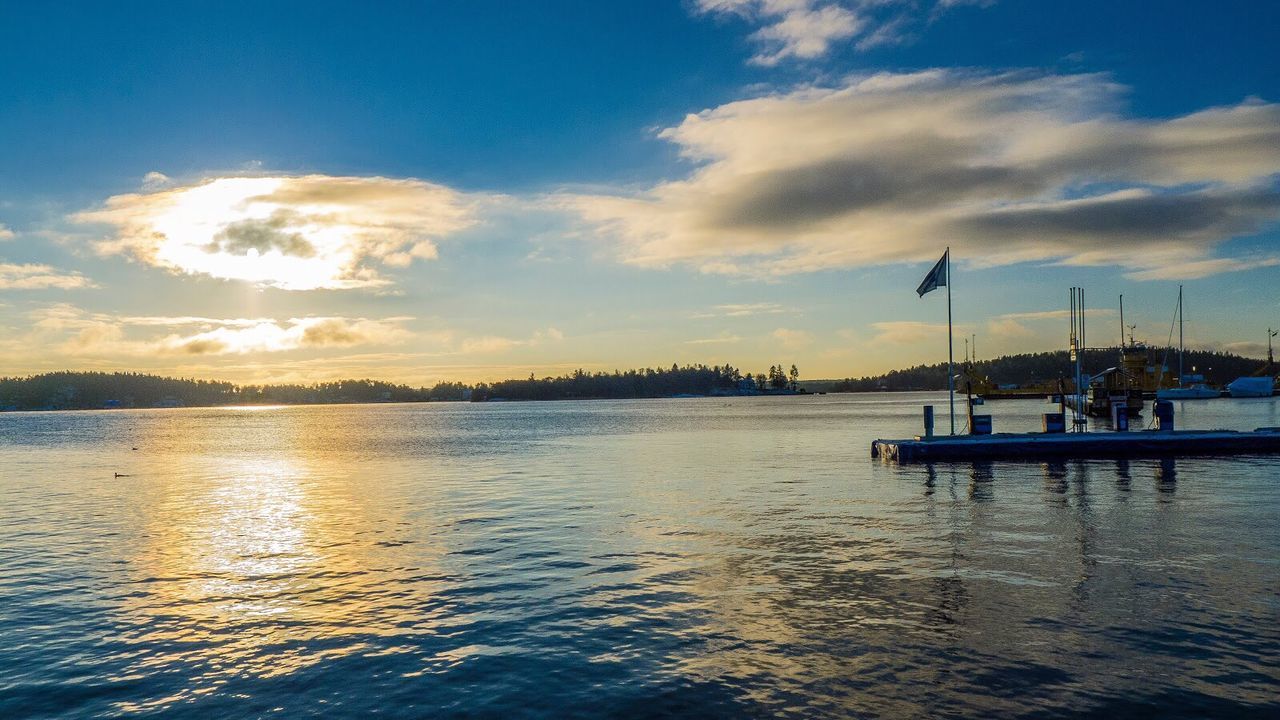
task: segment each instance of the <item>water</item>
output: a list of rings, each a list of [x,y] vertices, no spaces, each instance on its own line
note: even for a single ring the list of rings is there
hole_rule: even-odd
[[[173,717],[551,716],[1019,716],[1128,715],[1273,717],[1280,713],[1280,544],[1278,458],[967,464],[898,467],[869,460],[870,440],[917,433],[919,405],[936,394],[821,397],[0,414],[0,718],[57,718],[163,714]],[[1179,421],[1190,428],[1280,425],[1276,401],[1181,402]],[[1046,406],[1031,400],[987,404],[998,430],[1030,429]]]

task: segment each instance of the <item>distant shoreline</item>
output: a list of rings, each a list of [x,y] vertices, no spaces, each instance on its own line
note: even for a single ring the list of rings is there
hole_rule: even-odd
[[[830,394],[864,394],[885,391],[856,391],[844,393],[812,393],[808,392],[764,393],[733,395],[705,395],[683,394],[659,396],[611,397],[510,398],[493,398],[482,400],[442,399],[418,400],[397,400],[387,401],[377,400],[314,402],[279,402],[161,405],[104,407],[82,407],[0,408],[0,414],[72,412],[114,412],[148,410],[171,410],[237,408],[316,407],[366,405],[455,404],[479,405],[553,402],[657,400],[792,397],[808,397]],[[898,392],[937,392],[933,391],[893,391]]]

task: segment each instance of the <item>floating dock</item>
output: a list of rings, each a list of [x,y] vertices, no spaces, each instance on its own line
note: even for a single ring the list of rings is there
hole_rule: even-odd
[[[922,437],[896,440],[874,440],[870,456],[890,461],[906,462],[1039,459],[1043,458],[1074,459],[1158,457],[1176,456],[1273,454],[1280,453],[1280,427],[1267,427],[1248,432],[1223,430],[1193,431],[1153,430],[1128,432],[1016,433]]]

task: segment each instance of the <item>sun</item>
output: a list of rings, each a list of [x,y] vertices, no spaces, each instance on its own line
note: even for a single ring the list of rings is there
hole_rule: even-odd
[[[435,240],[472,224],[471,202],[454,190],[422,181],[313,175],[307,176],[218,177],[186,186],[111,197],[103,209],[76,214],[76,221],[117,225],[118,237],[98,245],[103,253],[127,252],[151,264],[183,272],[291,290],[346,289],[387,284],[376,266],[405,267],[417,259],[436,258]]]

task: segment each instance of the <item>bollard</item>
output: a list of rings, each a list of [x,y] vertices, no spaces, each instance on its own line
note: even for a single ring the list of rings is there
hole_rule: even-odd
[[[924,430],[924,438],[932,438],[934,433],[934,406],[923,406]]]

